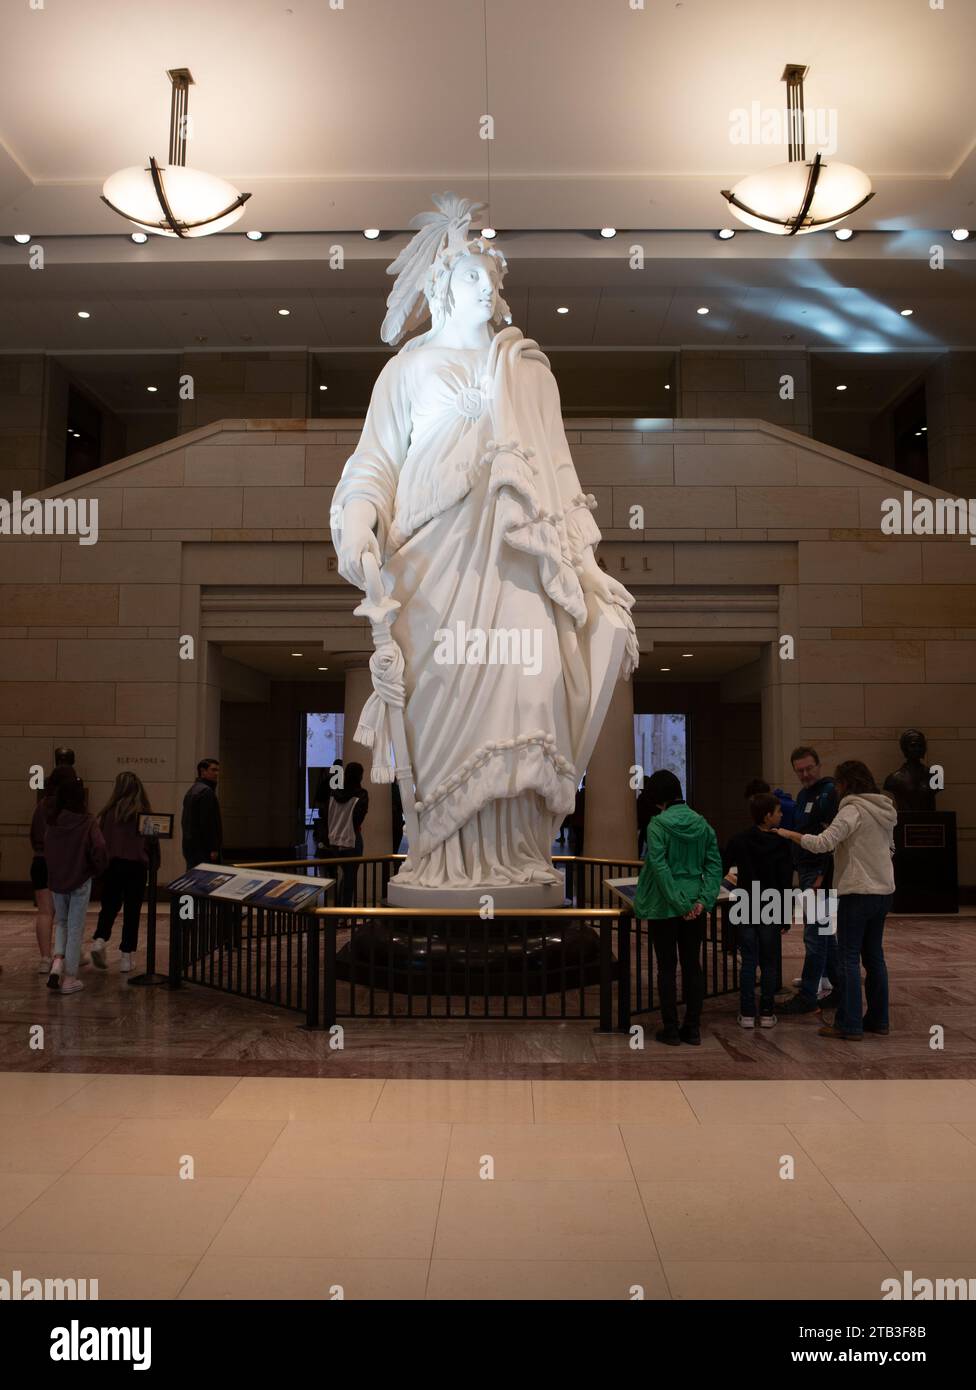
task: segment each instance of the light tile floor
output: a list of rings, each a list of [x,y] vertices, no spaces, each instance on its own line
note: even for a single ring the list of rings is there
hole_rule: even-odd
[[[881,1281],[911,1268],[916,1277],[976,1278],[976,1081],[589,1081],[312,1079],[0,1073],[0,1276],[98,1278],[101,1298],[602,1299],[879,1299]]]

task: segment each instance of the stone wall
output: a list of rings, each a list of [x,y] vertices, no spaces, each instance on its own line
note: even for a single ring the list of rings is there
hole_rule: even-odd
[[[928,731],[931,759],[946,766],[947,787],[939,804],[960,814],[962,881],[976,885],[976,721],[970,705],[976,685],[976,552],[965,539],[884,538],[878,532],[880,498],[901,494],[903,478],[760,420],[576,420],[568,422],[568,437],[584,487],[598,498],[603,562],[638,594],[636,618],[643,643],[690,640],[750,644],[764,653],[756,672],[763,712],[763,775],[790,786],[789,750],[800,739],[816,742],[825,760],[860,755],[880,777],[899,764],[897,736],[910,723]],[[102,511],[100,544],[84,548],[71,539],[0,539],[0,879],[24,881],[29,860],[26,829],[34,799],[27,782],[30,764],[50,765],[56,743],[70,740],[99,805],[122,766],[142,774],[158,809],[177,809],[198,757],[220,745],[220,644],[232,641],[326,642],[330,650],[368,652],[370,643],[325,537],[332,489],[358,437],[359,421],[229,420],[207,425],[51,492],[98,497]],[[795,637],[795,660],[779,660],[779,635]],[[178,657],[181,634],[196,640],[194,660]],[[643,530],[629,527],[633,505],[644,507]]]

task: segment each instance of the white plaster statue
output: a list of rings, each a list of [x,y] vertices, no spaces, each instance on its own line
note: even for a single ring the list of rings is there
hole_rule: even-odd
[[[371,663],[375,687],[354,738],[373,749],[373,781],[392,781],[390,714],[400,718],[416,791],[416,817],[405,863],[389,886],[392,902],[475,902],[480,889],[508,905],[549,905],[563,898],[550,850],[562,818],[570,811],[617,678],[628,678],[637,665],[637,644],[630,612],[634,599],[593,557],[600,535],[592,516],[595,500],[583,494],[563,430],[557,385],[540,347],[515,328],[500,292],[507,265],[499,250],[467,235],[476,204],[447,193],[433,198],[438,210],[412,219],[419,232],[387,270],[397,276],[381,331],[391,345],[431,314],[431,329],[407,342],[376,380],[363,432],[333,497],[331,527],[341,575],[365,589],[374,560],[381,565],[388,609],[400,604],[389,630],[400,651],[381,644]]]

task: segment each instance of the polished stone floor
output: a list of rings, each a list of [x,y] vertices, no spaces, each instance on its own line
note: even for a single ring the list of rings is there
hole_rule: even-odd
[[[100,1298],[216,1299],[411,1299],[880,1299],[885,1278],[976,1278],[976,1081],[686,1081],[412,1080],[57,1074],[0,1073],[0,1277],[98,1278]]]
[[[954,921],[892,920],[887,943],[892,983],[892,1035],[851,1045],[818,1038],[816,1017],[785,1019],[767,1034],[739,1030],[734,997],[709,1001],[703,1047],[633,1049],[627,1036],[598,1036],[590,1023],[357,1022],[346,1025],[343,1050],[331,1050],[327,1034],[302,1031],[297,1015],[205,991],[128,988],[113,948],[109,972],[82,971],[87,989],[64,999],[43,987],[27,911],[4,910],[0,926],[0,1278],[97,1278],[100,1298],[213,1299],[839,1299],[877,1301],[889,1277],[976,1280],[976,915]],[[788,939],[785,976],[795,973],[796,945]],[[933,1030],[944,1029],[944,1048],[932,1048]]]
[[[191,1075],[491,1079],[843,1079],[976,1078],[976,912],[953,919],[891,918],[885,935],[892,999],[892,1034],[854,1044],[825,1040],[816,1035],[820,1017],[781,1018],[775,1030],[745,1032],[736,1025],[737,997],[725,996],[707,1001],[703,1046],[667,1048],[652,1042],[657,1015],[645,1016],[646,1047],[636,1050],[627,1036],[597,1034],[591,1022],[344,1021],[343,1050],[334,1050],[326,1033],[303,1031],[299,1015],[190,985],[178,990],[129,988],[117,967],[117,952],[110,946],[108,972],[84,969],[85,991],[65,999],[47,990],[37,973],[31,914],[25,909],[0,911],[0,1068],[13,1071],[178,1073]],[[799,973],[802,944],[796,931],[784,943],[784,979]],[[166,920],[162,920],[158,962],[166,960]],[[43,1025],[43,1049],[30,1027]]]

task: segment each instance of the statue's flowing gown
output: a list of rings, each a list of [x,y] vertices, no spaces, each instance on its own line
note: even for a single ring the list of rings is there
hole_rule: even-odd
[[[587,611],[578,576],[584,549],[599,542],[591,498],[583,496],[563,430],[557,386],[542,351],[515,328],[506,328],[483,350],[409,345],[385,366],[375,385],[362,436],[336,490],[332,512],[333,539],[340,546],[342,508],[353,499],[367,499],[376,507],[378,544],[400,608],[391,631],[405,659],[405,725],[417,791],[420,835],[396,881],[424,887],[543,884],[559,881],[550,856],[558,823],[573,808],[580,772],[574,763],[591,702]],[[437,662],[438,634],[463,622],[465,631],[527,630],[542,652],[534,675],[521,664],[465,664],[463,646],[454,665]]]

